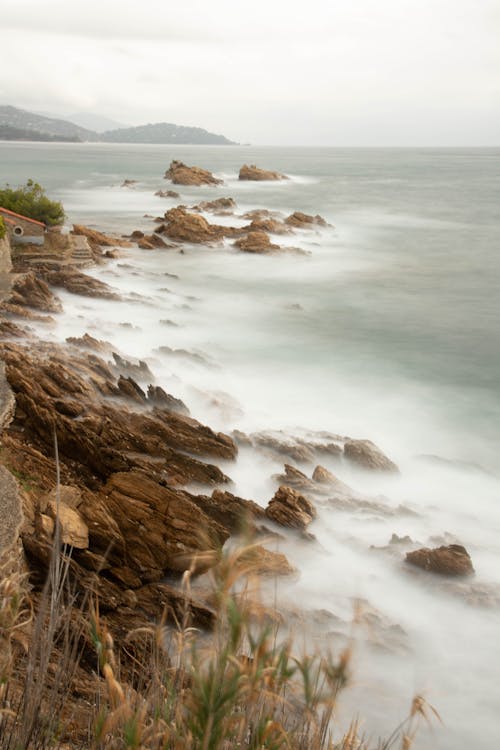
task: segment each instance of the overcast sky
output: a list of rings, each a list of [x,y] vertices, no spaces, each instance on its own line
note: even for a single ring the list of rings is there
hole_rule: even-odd
[[[240,142],[293,145],[500,145],[500,0],[304,0],[144,0],[1,0],[0,29],[0,103],[63,115],[80,110],[93,111],[132,124],[162,121],[201,126]]]

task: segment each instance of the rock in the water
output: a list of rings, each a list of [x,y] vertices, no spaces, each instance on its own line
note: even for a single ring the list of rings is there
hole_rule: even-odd
[[[264,218],[257,218],[252,220],[251,224],[244,228],[251,232],[263,232],[282,235],[291,233],[291,230],[281,221],[277,219],[269,217]]]
[[[444,575],[457,577],[466,576],[473,574],[474,570],[471,559],[467,551],[462,545],[456,544],[446,546],[442,546],[438,548],[423,548],[407,553],[406,558],[406,562],[429,572]]]
[[[238,240],[234,243],[236,247],[245,252],[261,254],[270,253],[281,249],[279,245],[271,243],[269,236],[263,231],[251,231],[244,237]]]
[[[255,165],[248,165],[244,164],[239,171],[239,180],[260,181],[277,181],[287,179],[289,178],[287,176],[278,172],[259,168]]]
[[[344,448],[344,454],[346,458],[364,468],[368,469],[398,473],[399,469],[374,443],[369,440],[355,440],[351,439],[345,441]]]
[[[222,184],[223,180],[217,178],[209,171],[196,166],[189,166],[177,160],[173,160],[169,168],[164,175],[165,179],[170,179],[174,184],[187,185],[215,185]]]
[[[304,530],[316,516],[316,510],[313,504],[306,498],[294,489],[281,485],[269,503],[265,511],[268,518],[283,526],[297,529]]]
[[[211,224],[203,217],[195,213],[189,213],[183,206],[170,209],[165,214],[165,224],[157,230],[174,240],[188,242],[196,244],[220,240],[230,228],[226,228]]]
[[[203,201],[192,207],[192,211],[206,211],[218,214],[222,214],[225,215],[232,212],[236,205],[236,203],[232,197],[222,197],[211,201]]]
[[[159,190],[154,193],[154,195],[158,197],[165,198],[180,199],[180,194],[175,191],[171,190]]]
[[[308,228],[313,225],[323,226],[323,227],[327,226],[327,222],[319,215],[312,216],[299,211],[296,211],[290,215],[285,219],[285,223],[296,228]]]

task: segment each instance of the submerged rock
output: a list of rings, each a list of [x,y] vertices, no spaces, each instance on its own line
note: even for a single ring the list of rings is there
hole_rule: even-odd
[[[223,180],[217,178],[209,171],[196,166],[189,166],[177,160],[173,160],[169,168],[164,175],[165,179],[170,179],[174,184],[187,185],[215,185],[222,184]]]
[[[236,203],[234,199],[230,197],[222,197],[211,201],[203,201],[192,207],[192,211],[206,211],[218,214],[226,215],[232,213],[234,208],[236,207]]]
[[[344,454],[346,458],[364,468],[374,470],[398,473],[399,469],[374,443],[369,440],[361,440],[347,439],[344,445]]]
[[[260,181],[276,181],[289,179],[287,176],[278,172],[259,168],[255,165],[248,165],[244,164],[239,171],[239,180]]]
[[[442,546],[438,548],[423,548],[407,553],[405,560],[408,564],[415,566],[432,573],[449,576],[459,577],[472,575],[474,571],[471,559],[466,549],[462,545],[456,544],[446,546]]]
[[[154,195],[158,197],[165,198],[180,199],[181,195],[177,192],[172,190],[159,190],[154,193]]]

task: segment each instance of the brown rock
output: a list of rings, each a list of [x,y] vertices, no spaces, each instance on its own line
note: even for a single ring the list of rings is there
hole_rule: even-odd
[[[272,499],[269,503],[265,511],[268,518],[283,526],[297,529],[304,530],[316,516],[316,511],[314,505],[306,498],[295,490],[285,486],[281,486],[277,491]]]
[[[442,546],[438,548],[423,548],[407,553],[405,558],[406,562],[429,572],[442,575],[458,577],[459,576],[467,576],[474,573],[474,569],[469,554],[462,545],[454,544],[446,546]]]
[[[315,467],[312,477],[313,481],[322,484],[335,484],[337,481],[337,477],[321,465]]]
[[[159,386],[153,386],[151,383],[148,387],[147,396],[148,401],[157,407],[189,416],[189,410],[185,404],[179,399],[165,392],[164,389]]]
[[[7,299],[7,304],[19,306],[25,306],[46,312],[60,312],[62,308],[61,302],[53,295],[46,282],[38,276],[32,271],[27,273],[16,275],[13,281],[10,295]]]
[[[47,504],[46,514],[55,521],[58,519],[60,524],[61,543],[77,548],[85,550],[89,547],[89,529],[79,514],[75,509],[64,504],[61,500],[58,505],[55,499],[50,499]]]
[[[126,559],[128,567],[138,575],[142,581],[160,581],[167,570],[181,572],[197,564],[197,558],[205,562],[205,552],[218,552],[228,536],[224,529],[206,516],[190,499],[188,494],[159,485],[139,472],[127,472],[113,475],[105,487],[105,507],[117,523],[126,545]],[[208,568],[215,562],[212,556]]]
[[[348,439],[344,445],[344,455],[351,461],[366,469],[399,473],[399,469],[374,443],[369,440],[356,440]]]
[[[192,211],[202,211],[225,215],[231,213],[236,206],[236,203],[232,197],[222,197],[211,201],[203,201],[192,207]]]
[[[105,341],[96,339],[86,332],[82,337],[67,337],[66,342],[74,346],[101,352],[108,352],[111,348],[111,344]]]
[[[289,178],[285,175],[274,171],[265,170],[253,165],[248,165],[244,164],[239,171],[239,180],[262,181],[275,181],[287,179]]]
[[[56,270],[47,270],[43,272],[43,276],[47,282],[52,286],[64,288],[71,293],[84,296],[117,300],[121,298],[117,293],[113,292],[110,286],[105,283],[72,268],[67,268]]]
[[[251,532],[255,530],[255,522],[264,520],[266,516],[264,509],[253,501],[240,498],[229,492],[218,490],[214,490],[211,497],[203,495],[191,496],[192,501],[208,516],[225,529],[228,534],[238,534],[242,532]]]
[[[244,237],[236,241],[234,245],[244,252],[263,254],[281,250],[280,245],[272,244],[268,235],[262,231],[251,231]]]
[[[320,215],[312,216],[299,211],[296,211],[290,215],[285,219],[285,223],[296,228],[308,228],[313,225],[328,226],[327,222]]]
[[[225,233],[225,228],[210,224],[205,218],[197,214],[190,213],[183,207],[177,207],[170,210],[165,213],[165,224],[162,232],[170,238],[174,240],[195,243],[202,243],[216,241],[222,239]]]
[[[181,199],[180,198],[180,194],[175,191],[171,190],[159,190],[154,193],[154,195],[163,198]]]
[[[298,572],[290,563],[287,558],[283,553],[275,552],[269,550],[260,545],[252,545],[244,550],[237,558],[237,566],[242,569],[248,574],[266,577],[271,576],[289,576]]]
[[[131,244],[125,240],[115,237],[108,236],[103,233],[85,226],[83,225],[73,224],[73,234],[85,236],[93,244],[101,246],[118,246],[127,247]]]
[[[263,232],[281,235],[290,234],[291,230],[281,221],[274,218],[258,218],[252,220],[251,224],[243,228],[246,230],[252,232]]]
[[[223,184],[222,180],[217,178],[209,171],[196,166],[188,166],[178,160],[173,160],[169,168],[164,175],[165,179],[170,179],[174,184],[187,185],[214,185]]]

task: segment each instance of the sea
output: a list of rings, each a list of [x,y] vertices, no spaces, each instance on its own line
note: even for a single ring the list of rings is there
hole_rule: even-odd
[[[373,746],[406,719],[415,695],[421,695],[438,714],[427,708],[412,747],[439,750],[498,750],[500,737],[500,149],[378,149],[12,143],[0,142],[0,183],[21,184],[31,177],[65,205],[67,220],[119,235],[153,231],[155,218],[179,203],[188,206],[227,195],[238,203],[233,216],[205,216],[212,222],[244,226],[243,213],[261,207],[287,215],[294,211],[321,215],[329,224],[272,240],[306,252],[259,256],[239,252],[229,240],[216,245],[150,250],[124,248],[118,258],[87,271],[121,293],[122,302],[79,297],[61,291],[64,309],[52,326],[37,324],[38,335],[53,342],[84,333],[109,341],[123,354],[147,361],[159,384],[188,405],[194,417],[221,431],[271,431],[279,437],[335,434],[372,440],[400,467],[400,475],[365,472],[327,455],[322,464],[357,492],[387,509],[383,512],[320,505],[311,528],[317,543],[284,542],[280,548],[300,571],[299,579],[276,586],[282,599],[323,614],[328,630],[320,637],[301,626],[296,634],[305,647],[354,645],[350,684],[338,702],[338,733],[355,717]],[[426,574],[414,575],[404,561],[404,548],[390,542],[393,533],[426,547],[458,542],[467,548],[476,572],[472,580],[455,584]],[[277,456],[243,448],[237,461],[220,466],[233,480],[232,492],[266,505],[277,487],[272,477],[284,469]],[[163,178],[173,158],[209,169],[225,183],[216,187],[173,186]],[[237,172],[244,162],[279,171],[291,178],[280,182],[240,183]],[[156,190],[173,188],[181,194],[178,200],[155,197]],[[185,351],[166,355],[161,347]],[[360,626],[360,608],[369,614]]]

